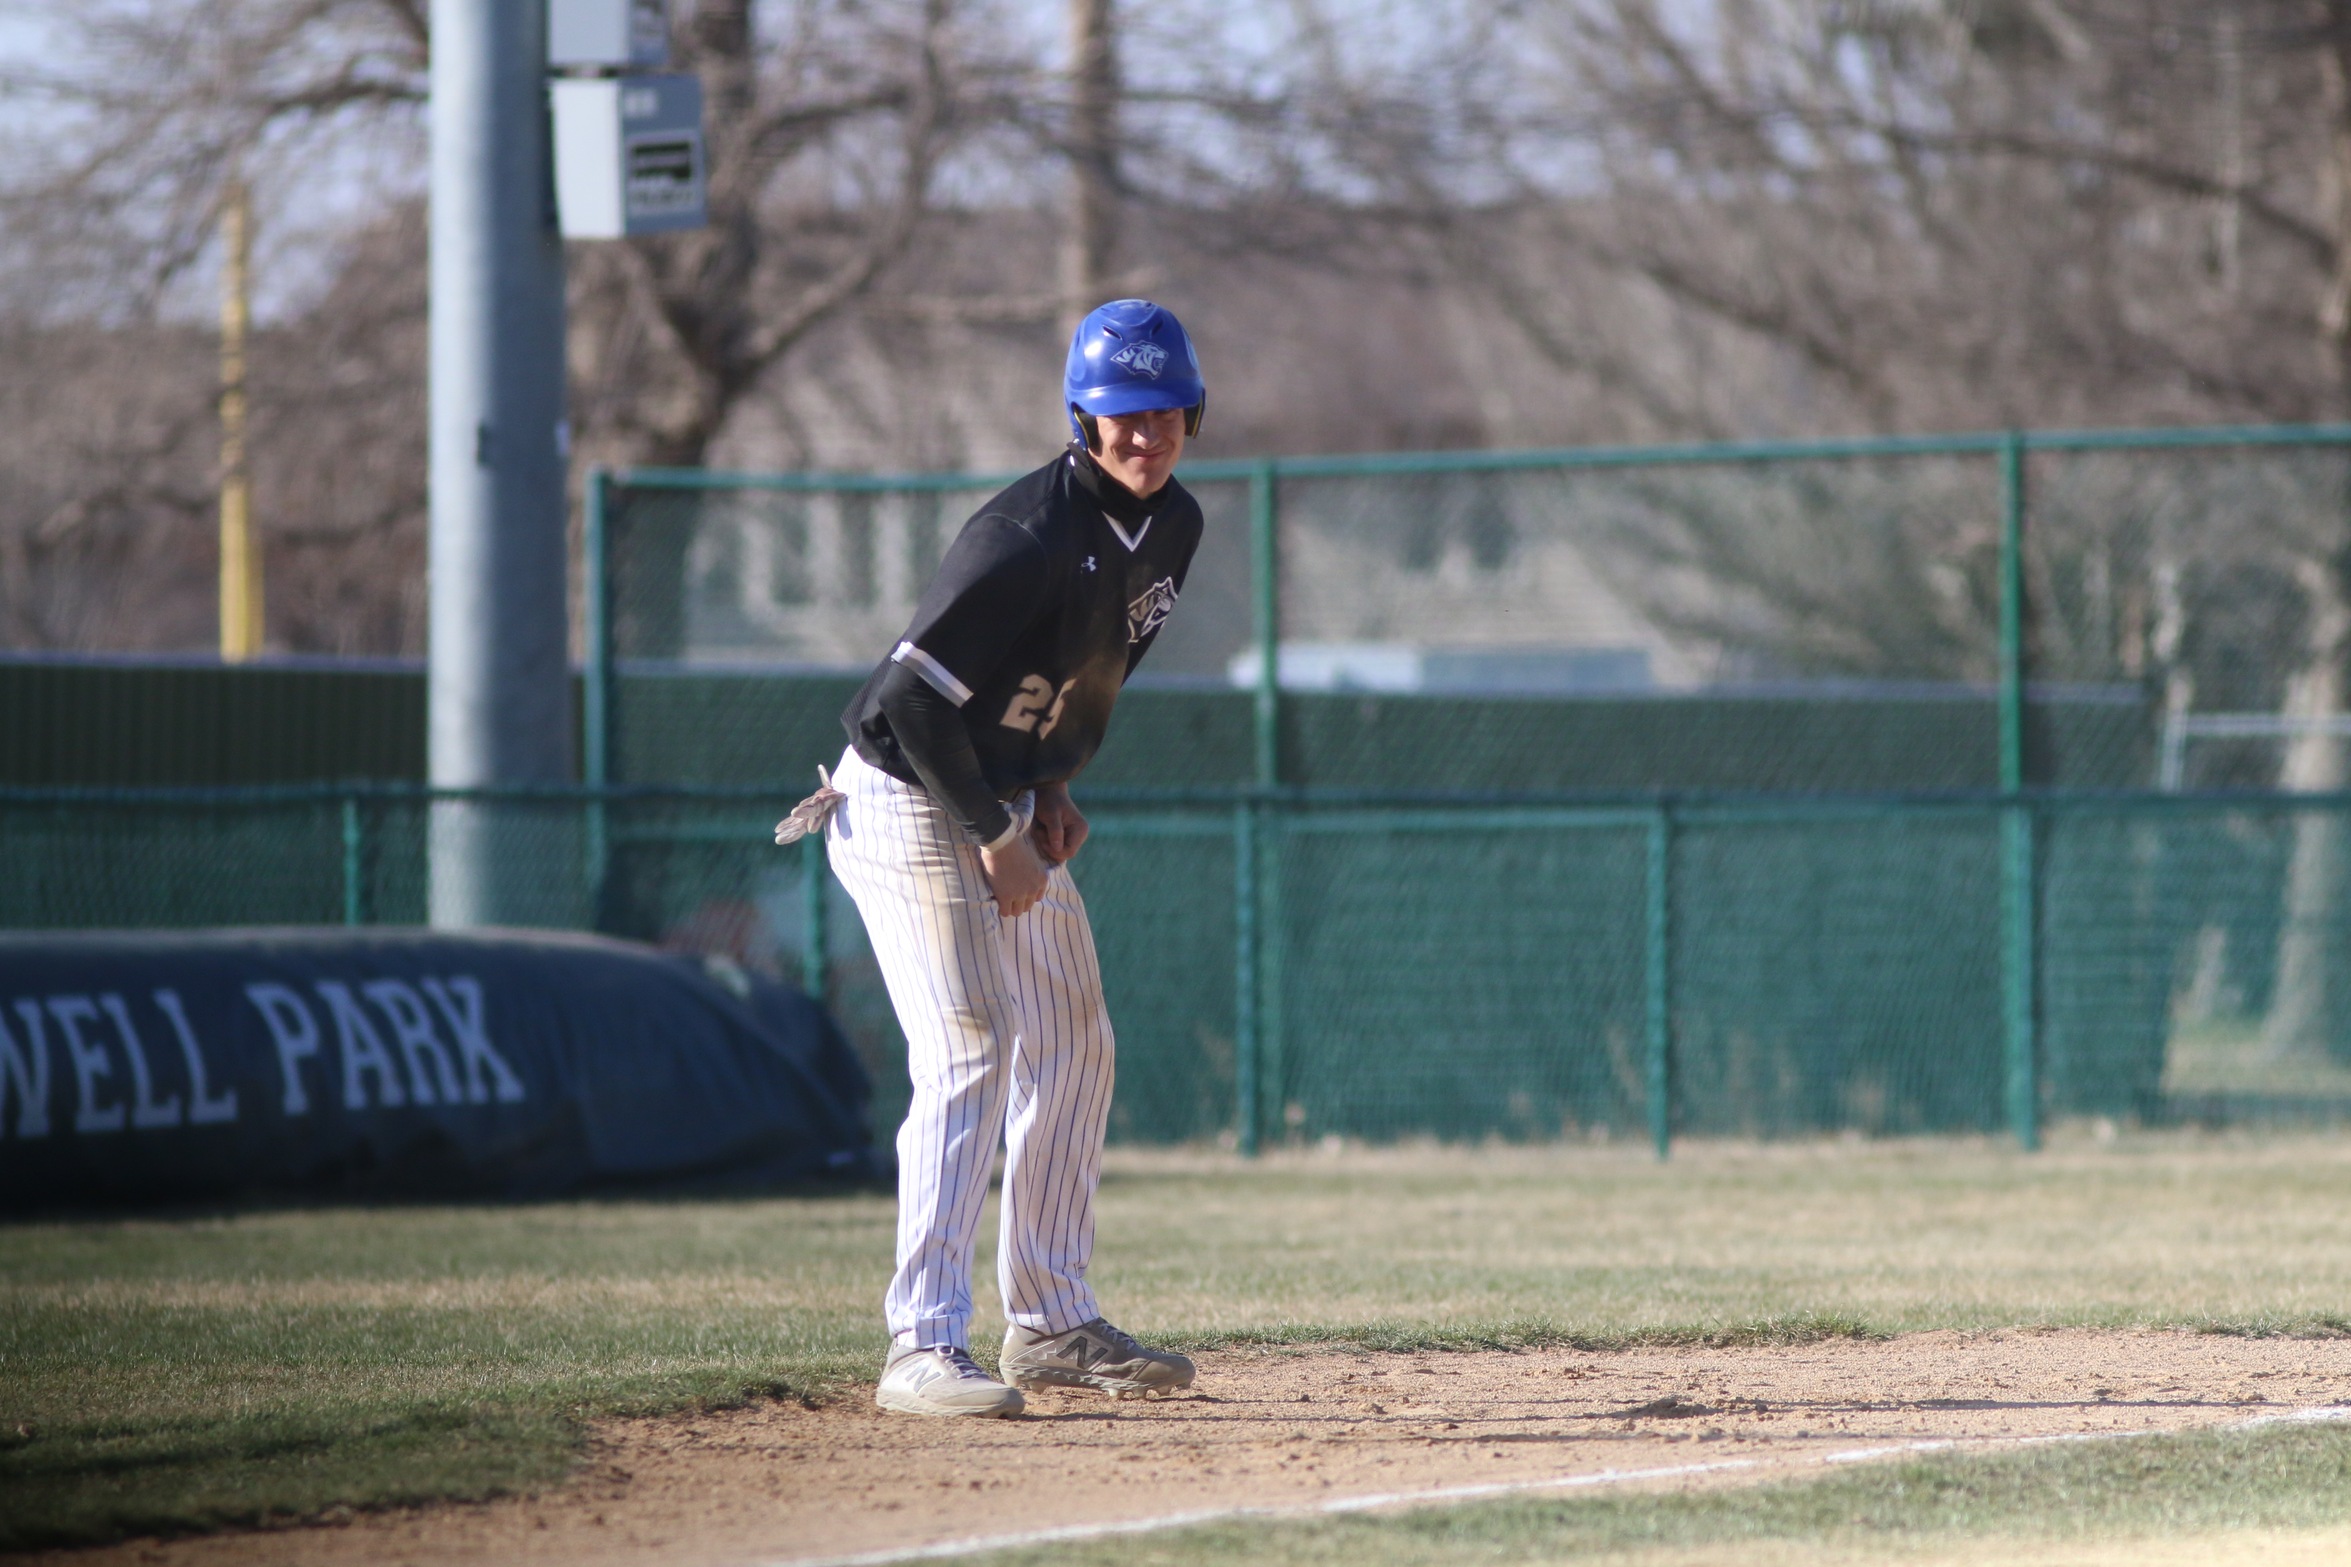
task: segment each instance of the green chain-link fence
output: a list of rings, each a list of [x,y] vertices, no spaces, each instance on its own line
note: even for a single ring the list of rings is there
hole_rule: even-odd
[[[1405,797],[1269,801],[1237,790],[1185,799],[1099,793],[1089,803],[1097,835],[1075,866],[1093,914],[1121,1042],[1115,1130],[1124,1139],[1551,1136],[1995,1129],[2045,1115],[2212,1121],[2351,1108],[2351,1034],[2311,1051],[2271,1036],[2298,839],[2351,832],[2351,798],[2043,795],[2032,800],[2030,1097],[2016,1101],[2002,906],[2009,806],[1994,798],[1448,799]],[[16,793],[0,796],[0,925],[125,926],[418,922],[424,917],[432,810],[454,803],[495,813],[542,856],[553,921],[588,924],[777,971],[826,992],[882,1084],[885,1123],[904,1105],[896,1033],[856,916],[816,855],[766,843],[781,794],[711,790],[437,797],[412,788],[344,786],[272,791]],[[2351,955],[2351,906],[2335,905],[2313,931],[2333,961]]]
[[[1114,1131],[1126,1139],[1644,1135],[2008,1128],[2029,1144],[2052,1114],[2200,1120],[2351,1112],[2351,784],[2342,756],[2351,629],[2351,429],[1998,435],[1824,445],[1312,459],[1187,468],[1210,528],[1181,605],[1079,792],[1097,832],[1075,869],[1092,909],[1121,1043]],[[547,919],[712,952],[798,977],[828,997],[885,1083],[883,1120],[903,1101],[898,1039],[855,915],[815,851],[776,851],[767,828],[842,748],[838,713],[992,478],[599,474],[590,485],[583,789],[452,801],[390,786],[241,794],[0,795],[0,921],[21,925],[420,920],[436,810],[488,810],[547,864]]]

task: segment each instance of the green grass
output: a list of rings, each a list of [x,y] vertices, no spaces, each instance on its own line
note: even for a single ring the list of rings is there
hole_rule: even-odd
[[[883,1195],[288,1212],[0,1226],[0,1546],[61,1543],[538,1486],[564,1474],[595,1416],[826,1393],[873,1371],[883,1345],[877,1302],[888,1271],[892,1207]],[[1751,1342],[1948,1327],[2181,1324],[2237,1332],[2343,1332],[2351,1298],[2351,1142],[2127,1136],[2107,1146],[2080,1137],[2028,1158],[1989,1141],[1686,1147],[1662,1168],[1628,1147],[1280,1153],[1253,1166],[1208,1153],[1117,1153],[1103,1188],[1096,1280],[1123,1324],[1191,1345],[1327,1342],[1390,1348]]]
[[[1538,1496],[1382,1515],[1351,1515],[1292,1522],[1230,1522],[1165,1533],[994,1553],[974,1558],[990,1567],[1208,1567],[1230,1562],[1260,1567],[1485,1567],[1489,1564],[1595,1562],[1698,1552],[1727,1562],[1753,1560],[1760,1546],[1799,1543],[1806,1559],[1852,1551],[1876,1563],[1932,1557],[1936,1545],[1991,1538],[2118,1541],[2220,1535],[2250,1529],[2305,1529],[2351,1522],[2351,1430],[2310,1426],[2060,1445],[1971,1456],[1936,1456],[1858,1466],[1825,1478],[1764,1486],[1643,1495]]]
[[[193,1220],[16,1226],[0,1236],[0,1549],[256,1521],[330,1507],[497,1494],[558,1480],[573,1463],[587,1416],[738,1403],[754,1396],[816,1394],[869,1370],[883,1342],[871,1305],[888,1270],[890,1204],[884,1198],[831,1197],[757,1202],[263,1212]]]
[[[1135,1325],[1212,1341],[1346,1339],[1408,1347],[1454,1343],[1617,1343],[1828,1325],[1837,1331],[1883,1332],[2032,1325],[2186,1325],[2258,1332],[2337,1331],[2351,1307],[2351,1139],[2125,1136],[2108,1145],[2075,1133],[2030,1157],[1992,1140],[1682,1146],[1664,1167],[1634,1149],[1288,1153],[1251,1172],[1204,1160],[1134,1154],[1115,1166],[1104,1190],[1103,1263],[1107,1301]]]

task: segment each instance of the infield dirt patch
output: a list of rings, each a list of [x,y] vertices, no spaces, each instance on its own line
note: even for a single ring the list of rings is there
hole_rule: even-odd
[[[1723,1349],[1389,1354],[1303,1349],[1206,1353],[1191,1396],[1131,1403],[1072,1393],[1036,1396],[1018,1421],[936,1421],[881,1414],[860,1394],[812,1408],[780,1403],[690,1418],[617,1422],[598,1429],[587,1464],[571,1484],[534,1498],[355,1516],[342,1524],[71,1552],[77,1562],[381,1564],[511,1562],[719,1564],[804,1561],[986,1536],[1246,1506],[1292,1508],[1344,1497],[1721,1463],[1726,1467],[1640,1483],[1669,1486],[1739,1483],[1815,1471],[1819,1459],[1900,1442],[2192,1429],[2351,1398],[2351,1341],[2238,1338],[2177,1332],[2014,1331]]]

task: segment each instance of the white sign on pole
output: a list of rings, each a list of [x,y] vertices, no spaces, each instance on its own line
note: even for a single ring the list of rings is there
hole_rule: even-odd
[[[565,238],[609,238],[698,228],[706,222],[707,173],[700,81],[689,74],[582,79],[561,77],[552,83],[558,203]]]

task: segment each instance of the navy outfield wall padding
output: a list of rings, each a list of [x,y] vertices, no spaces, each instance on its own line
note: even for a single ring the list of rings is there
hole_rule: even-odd
[[[0,935],[0,1212],[94,1203],[152,1203],[258,1193],[334,1196],[534,1197],[659,1182],[753,1184],[880,1173],[864,1118],[870,1085],[832,1020],[810,998],[727,965],[600,937],[520,933],[286,930]]]

